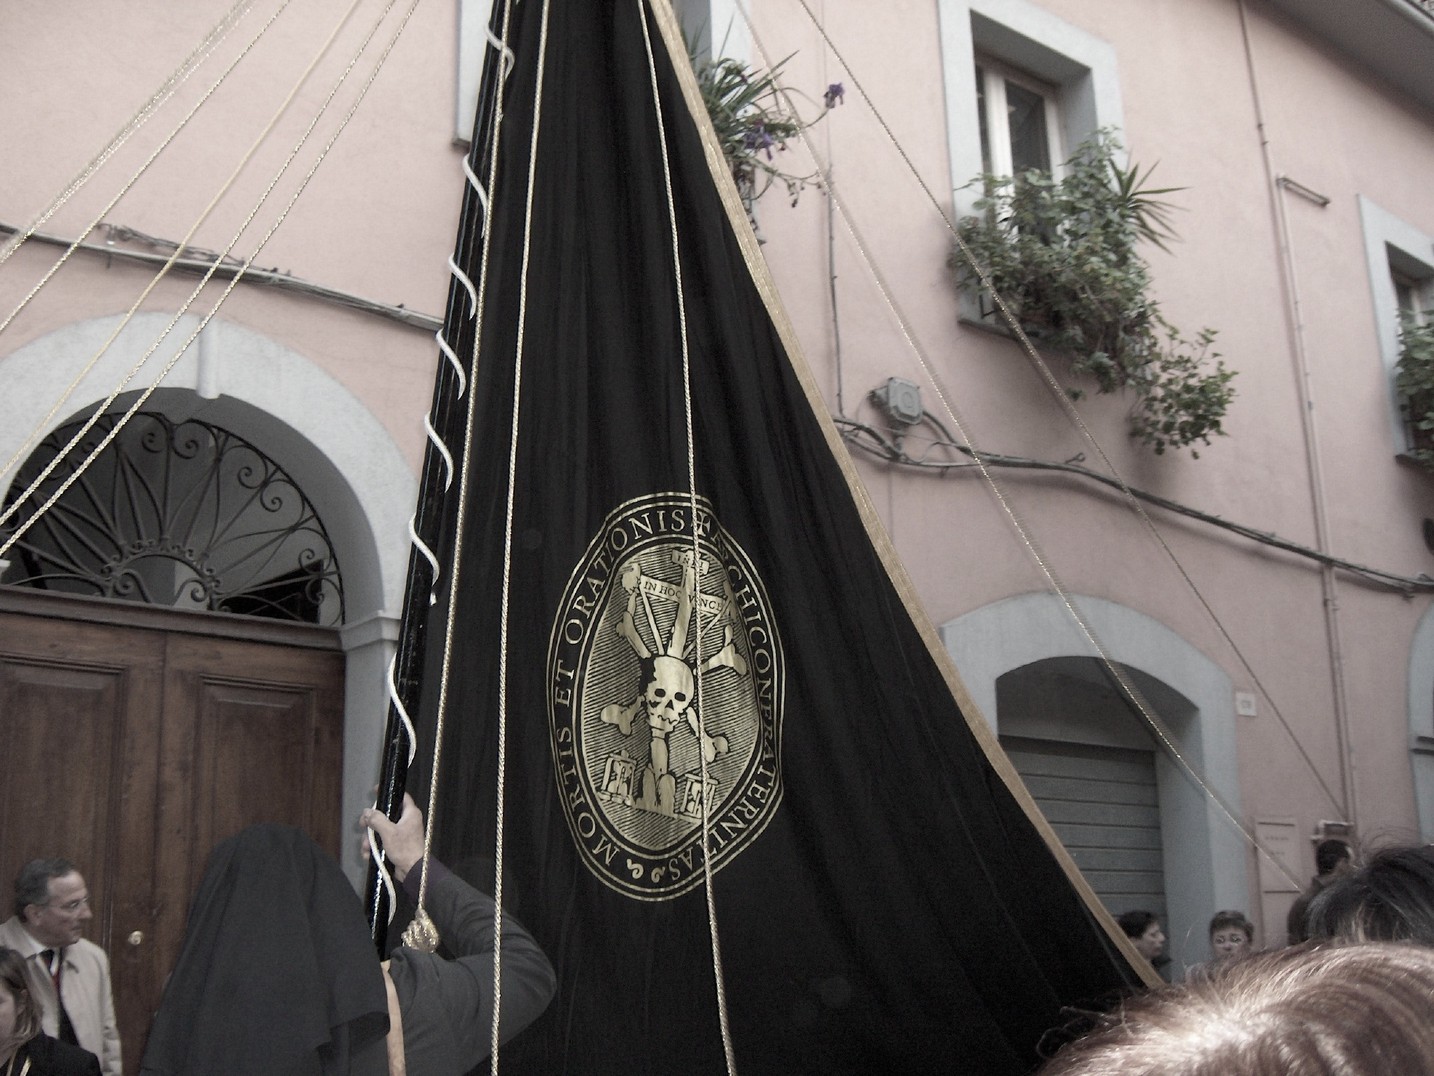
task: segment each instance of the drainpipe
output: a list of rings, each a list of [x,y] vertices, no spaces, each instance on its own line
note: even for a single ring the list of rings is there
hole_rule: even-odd
[[[1284,194],[1287,187],[1305,198],[1313,194],[1275,171],[1256,75],[1247,17],[1246,0],[1237,0],[1243,44],[1278,246],[1291,357],[1300,399],[1301,420],[1317,548],[1326,555],[1331,548],[1323,471],[1302,318],[1300,294]],[[1332,568],[1325,564],[1320,570],[1324,620],[1329,658],[1341,794],[1344,801],[1345,820],[1358,832],[1353,756],[1349,733],[1349,714],[1339,620],[1338,594]],[[1327,199],[1314,195],[1315,204],[1327,204]]]

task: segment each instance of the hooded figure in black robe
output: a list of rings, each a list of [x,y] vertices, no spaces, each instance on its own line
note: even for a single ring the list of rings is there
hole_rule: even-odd
[[[270,824],[254,826],[216,846],[191,907],[185,942],[153,1026],[141,1068],[142,1074],[205,1074],[209,1076],[334,1076],[384,1076],[388,1071],[385,1037],[389,1026],[386,990],[361,903],[336,861],[299,829]]]

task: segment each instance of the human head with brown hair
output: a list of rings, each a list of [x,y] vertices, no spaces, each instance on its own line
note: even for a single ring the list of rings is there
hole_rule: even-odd
[[[30,993],[25,975],[23,958],[15,950],[0,947],[0,1061],[8,1061],[19,1046],[28,1041],[41,1031],[40,1014]]]
[[[1316,868],[1319,876],[1325,877],[1346,872],[1352,865],[1352,853],[1348,844],[1341,840],[1332,838],[1323,840],[1316,846],[1315,853]]]
[[[1223,910],[1216,913],[1209,923],[1209,939],[1214,960],[1223,960],[1249,954],[1253,943],[1254,926],[1243,913],[1236,910]]]
[[[1164,948],[1166,937],[1155,913],[1144,910],[1132,910],[1121,914],[1117,919],[1119,926],[1143,957],[1153,962],[1160,956]]]
[[[1352,942],[1375,941],[1408,941],[1434,947],[1434,847],[1426,845],[1391,846],[1373,854],[1361,868],[1349,873],[1325,889],[1310,905],[1308,920],[1309,938]]]
[[[1100,1019],[1094,1030],[1061,1050],[1040,1072],[1040,1076],[1325,1076],[1329,1073],[1360,1076],[1434,1072],[1434,1022],[1430,1018],[1430,1000],[1434,993],[1434,950],[1405,944],[1374,943],[1335,947],[1297,946],[1216,964],[1205,974],[1180,985],[1161,988],[1130,999]]]

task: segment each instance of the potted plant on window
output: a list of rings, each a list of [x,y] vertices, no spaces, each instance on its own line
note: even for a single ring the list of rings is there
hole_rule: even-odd
[[[1067,356],[1071,372],[1093,381],[1098,392],[1132,391],[1136,398],[1131,417],[1132,434],[1157,452],[1204,443],[1222,431],[1221,422],[1234,395],[1233,376],[1211,349],[1216,333],[1207,327],[1188,338],[1166,320],[1151,290],[1150,269],[1137,250],[1142,240],[1162,247],[1175,236],[1169,224],[1169,205],[1159,198],[1175,189],[1146,187],[1151,172],[1118,164],[1119,142],[1104,130],[1075,150],[1060,179],[1031,170],[1014,177],[980,176],[985,195],[976,203],[977,213],[959,222],[960,243],[948,261],[961,286],[996,293],[1033,342]],[[998,311],[993,303],[982,303],[982,316],[996,318]]]
[[[1408,433],[1409,445],[1405,455],[1427,469],[1434,470],[1434,321],[1422,321],[1413,314],[1406,313],[1401,317],[1400,336],[1400,355],[1396,368],[1395,387]]]
[[[791,204],[795,205],[803,188],[820,180],[817,172],[797,174],[782,167],[787,142],[815,124],[844,99],[844,89],[840,83],[829,85],[823,96],[823,107],[812,121],[803,120],[791,107],[787,91],[780,90],[777,79],[786,60],[777,63],[771,70],[763,73],[730,57],[700,58],[695,42],[688,41],[688,49],[706,109],[748,215],[755,229],[754,205],[757,199],[772,185],[779,182],[785,187]]]

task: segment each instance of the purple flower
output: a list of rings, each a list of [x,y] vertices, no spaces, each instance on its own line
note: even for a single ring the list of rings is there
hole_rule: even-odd
[[[762,123],[758,122],[747,131],[744,137],[745,148],[750,152],[765,151],[768,161],[772,159],[771,149],[775,143],[773,138]]]
[[[838,82],[829,85],[824,94],[825,107],[829,109],[843,102],[845,90],[842,83]]]

